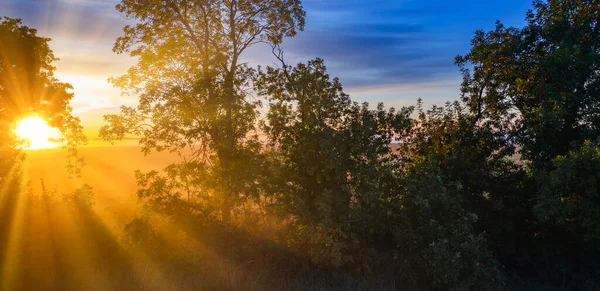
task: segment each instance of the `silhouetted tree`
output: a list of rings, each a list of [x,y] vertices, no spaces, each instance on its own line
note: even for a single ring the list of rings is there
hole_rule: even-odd
[[[487,190],[500,208],[499,217],[514,217],[514,223],[502,236],[517,237],[515,244],[497,245],[497,255],[511,255],[519,261],[516,265],[528,270],[537,269],[538,273],[549,272],[545,278],[552,280],[561,275],[562,280],[578,272],[573,266],[597,260],[598,248],[593,239],[595,230],[590,227],[589,221],[600,217],[595,215],[600,207],[593,197],[598,194],[594,186],[595,176],[583,174],[586,170],[595,171],[595,159],[592,146],[600,135],[600,103],[598,99],[600,91],[600,28],[598,24],[600,9],[597,1],[575,0],[534,1],[533,9],[526,14],[527,25],[522,28],[508,28],[498,22],[494,31],[476,33],[469,53],[456,59],[463,72],[462,100],[467,107],[473,124],[497,135],[496,139],[508,150],[514,145],[518,150],[514,157],[527,173],[513,176],[514,171],[496,169],[495,173],[501,177],[508,192],[499,187],[494,191]],[[503,220],[491,221],[485,227],[493,234],[493,227],[501,225]],[[532,215],[534,206],[537,219]],[[520,253],[513,253],[516,248]]]
[[[344,93],[338,78],[330,79],[322,58],[292,67],[285,65],[278,69],[269,67],[260,74],[257,84],[260,94],[268,97],[270,104],[264,131],[267,135],[274,154],[275,171],[270,173],[267,179],[277,186],[272,189],[275,200],[283,210],[284,214],[293,216],[305,233],[304,239],[314,241],[314,258],[318,261],[332,260],[338,265],[344,261],[343,256],[349,254],[349,248],[359,239],[373,241],[391,234],[382,216],[391,211],[388,201],[394,199],[398,189],[398,182],[393,174],[394,167],[392,150],[390,144],[395,133],[406,131],[411,124],[409,117],[411,108],[385,110],[381,103],[376,110],[370,110],[367,104],[360,104],[351,101],[348,95]],[[330,239],[339,240],[334,246],[325,247]],[[316,232],[323,232],[320,242]]]
[[[86,139],[82,132],[82,128],[79,123],[79,119],[71,114],[71,108],[69,103],[73,96],[71,85],[60,81],[54,77],[54,69],[53,62],[58,60],[54,55],[49,46],[50,39],[37,36],[37,31],[26,26],[23,26],[21,20],[5,17],[0,23],[0,87],[0,133],[2,141],[3,153],[11,152],[17,146],[13,130],[16,121],[34,114],[46,120],[50,126],[58,128],[65,137],[66,145],[72,157],[71,163],[72,169],[77,171],[82,161],[75,156],[76,146],[85,143]],[[3,158],[2,161],[10,161],[10,158]]]
[[[587,139],[597,137],[600,133],[600,106],[597,99],[600,89],[598,70],[600,66],[600,29],[598,25],[600,10],[596,1],[577,0],[561,1],[534,1],[534,9],[527,13],[527,26],[521,29],[507,28],[498,22],[495,30],[486,33],[480,30],[476,33],[470,53],[456,59],[464,72],[463,97],[477,120],[506,132],[506,138],[521,145],[523,157],[534,163],[534,167],[544,169],[552,166],[552,159],[558,155],[566,155],[573,146],[580,145]]]
[[[140,96],[138,107],[124,107],[121,115],[106,115],[107,125],[102,128],[101,135],[105,140],[118,140],[129,134],[140,135],[144,152],[168,150],[173,152],[184,153],[187,147],[191,152],[190,162],[211,174],[214,179],[207,180],[200,191],[191,194],[209,197],[221,208],[222,219],[228,222],[232,208],[254,193],[256,174],[253,169],[261,167],[254,163],[258,158],[260,146],[255,135],[251,135],[256,125],[258,102],[252,101],[248,92],[253,71],[240,61],[241,55],[252,45],[262,42],[277,45],[286,37],[292,37],[304,27],[305,14],[299,0],[220,0],[198,1],[176,0],[158,1],[124,0],[116,8],[128,17],[137,21],[137,25],[125,26],[123,36],[117,39],[114,48],[115,53],[126,53],[138,58],[138,63],[123,76],[111,81],[127,93]]]

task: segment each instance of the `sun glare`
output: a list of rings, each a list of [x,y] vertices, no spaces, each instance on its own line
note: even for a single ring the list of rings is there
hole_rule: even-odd
[[[50,127],[43,119],[36,117],[27,117],[19,122],[15,131],[18,137],[28,141],[28,145],[23,148],[32,150],[37,149],[41,149],[57,147],[61,144],[51,140],[60,138],[60,132],[55,128]]]

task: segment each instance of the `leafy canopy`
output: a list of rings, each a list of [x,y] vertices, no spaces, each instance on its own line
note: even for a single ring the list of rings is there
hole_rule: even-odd
[[[139,97],[139,105],[135,107],[123,107],[121,114],[104,116],[108,124],[101,129],[101,136],[107,140],[119,140],[129,134],[140,136],[144,152],[168,150],[184,155],[190,154],[188,160],[194,163],[203,163],[215,179],[204,185],[202,195],[209,193],[222,208],[222,220],[229,220],[231,208],[256,192],[256,172],[251,169],[260,168],[256,163],[259,148],[256,134],[252,134],[256,127],[259,102],[253,101],[249,92],[253,71],[240,61],[241,54],[254,44],[263,42],[278,46],[285,37],[292,37],[304,27],[305,13],[299,0],[220,0],[198,1],[176,0],[158,1],[124,0],[116,6],[119,11],[138,23],[124,28],[124,35],[116,40],[114,48],[115,53],[127,53],[138,59],[138,63],[129,69],[128,73],[111,81],[125,92]]]

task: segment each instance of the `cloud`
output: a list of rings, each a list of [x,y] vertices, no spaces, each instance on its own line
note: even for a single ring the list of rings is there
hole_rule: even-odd
[[[88,55],[66,55],[61,57],[59,62],[57,64],[57,68],[61,75],[83,75],[91,77],[96,77],[105,79],[112,76],[115,77],[125,73],[130,66],[134,64],[134,60],[125,56],[99,56],[95,58]]]
[[[317,57],[323,57],[330,68],[332,75],[340,76],[347,87],[357,87],[421,82],[427,83],[457,72],[452,60],[457,51],[452,49],[452,42],[430,28],[418,23],[423,19],[444,14],[438,5],[415,5],[405,1],[385,0],[374,3],[369,0],[305,0],[304,5],[308,13],[307,30],[284,44],[291,62],[305,61]],[[131,64],[121,59],[114,59],[110,49],[115,38],[121,34],[121,29],[127,22],[114,8],[116,0],[13,0],[0,3],[0,8],[11,16],[22,17],[28,25],[41,28],[40,32],[55,39],[52,45],[60,59],[59,68],[65,74],[72,74],[76,71],[97,76],[112,75],[116,72],[122,72]],[[254,50],[245,55],[253,64],[271,64],[273,60],[269,53]]]
[[[498,18],[514,21],[516,16],[520,19],[530,4],[519,0],[490,3],[473,0],[445,1],[417,0],[382,0],[378,1],[366,0],[305,0],[304,5],[308,15],[306,31],[283,43],[289,62],[305,61],[317,57],[324,58],[332,75],[340,77],[345,86],[355,92],[363,92],[377,87],[389,90],[404,88],[420,88],[425,96],[436,90],[430,89],[438,84],[457,83],[453,86],[443,85],[446,89],[452,87],[453,98],[457,98],[460,81],[459,69],[454,65],[454,56],[467,52],[474,31],[478,29],[489,29]],[[445,98],[450,97],[446,91]]]
[[[293,39],[287,40],[284,44],[286,54],[291,62],[305,61],[317,57],[324,58],[332,75],[339,76],[347,88],[360,92],[361,88],[379,86],[388,88],[411,84],[440,82],[449,78],[455,79],[460,75],[454,64],[455,55],[462,52],[456,45],[456,39],[420,23],[419,19],[442,15],[442,11],[436,8],[402,6],[398,1],[380,1],[377,5],[361,0],[353,1],[310,1],[306,3],[308,12],[319,15],[321,22],[326,22],[327,15],[334,15],[335,21],[326,25],[322,23],[312,24],[309,20],[306,30]]]
[[[116,0],[10,0],[8,1],[0,2],[0,9],[3,15],[15,18],[22,18],[25,25],[38,29],[40,36],[52,38],[51,46],[56,55],[62,60],[58,65],[70,69],[78,62],[82,63],[80,67],[85,69],[90,62],[104,62],[105,66],[97,63],[96,70],[109,66],[114,62],[112,47],[113,40],[121,35],[122,27],[126,24],[126,20],[120,16],[114,8],[117,2]]]
[[[302,0],[308,16],[306,31],[299,33],[297,37],[283,42],[287,60],[291,63],[303,62],[316,57],[324,58],[332,76],[339,76],[346,89],[356,99],[373,101],[384,100],[400,104],[407,100],[411,102],[418,97],[449,100],[457,98],[460,75],[454,64],[454,56],[468,51],[470,40],[475,29],[490,29],[496,19],[502,19],[513,25],[522,23],[523,14],[529,6],[529,1],[511,0],[493,2],[473,0],[444,1],[420,0]],[[23,18],[26,25],[40,29],[40,35],[54,38],[51,46],[61,61],[57,63],[58,73],[74,83],[78,102],[81,106],[81,111],[105,110],[126,101],[120,99],[119,92],[106,82],[106,77],[122,75],[134,60],[123,56],[115,56],[111,50],[114,39],[122,34],[122,27],[129,22],[113,8],[120,0],[0,0],[0,10],[3,15]],[[250,49],[243,58],[252,65],[274,65],[275,61],[268,46],[260,45]]]
[[[91,0],[84,1],[72,0],[9,0],[11,1],[0,2],[0,9],[6,17],[22,18],[26,24],[39,29],[41,35],[48,36],[59,39],[70,39],[82,41],[97,41],[118,36],[125,21],[114,9],[116,1],[109,0],[105,1]]]
[[[420,36],[415,32],[381,35],[367,33],[363,30],[355,33],[344,33],[333,36],[323,32],[309,32],[287,43],[287,49],[294,59],[307,59],[317,57],[324,58],[332,71],[341,77],[343,81],[353,87],[371,85],[410,82],[429,82],[437,77],[457,71],[453,64],[453,54],[444,52],[444,43],[435,47],[430,44],[437,41],[433,38],[428,39]]]

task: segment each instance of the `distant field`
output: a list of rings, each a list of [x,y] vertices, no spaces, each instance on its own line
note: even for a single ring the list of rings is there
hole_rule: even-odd
[[[96,201],[96,210],[104,218],[105,222],[119,228],[133,217],[137,208],[136,185],[134,171],[139,169],[143,171],[160,170],[170,163],[177,160],[177,156],[169,153],[154,153],[146,157],[140,152],[139,146],[100,146],[96,147],[84,147],[80,149],[81,156],[85,159],[86,165],[83,169],[81,178],[69,178],[66,166],[66,152],[61,149],[51,149],[27,151],[27,157],[24,167],[24,180],[31,183],[31,186],[35,193],[40,193],[42,181],[47,189],[56,189],[60,194],[72,191],[84,184],[90,185],[94,190]]]

